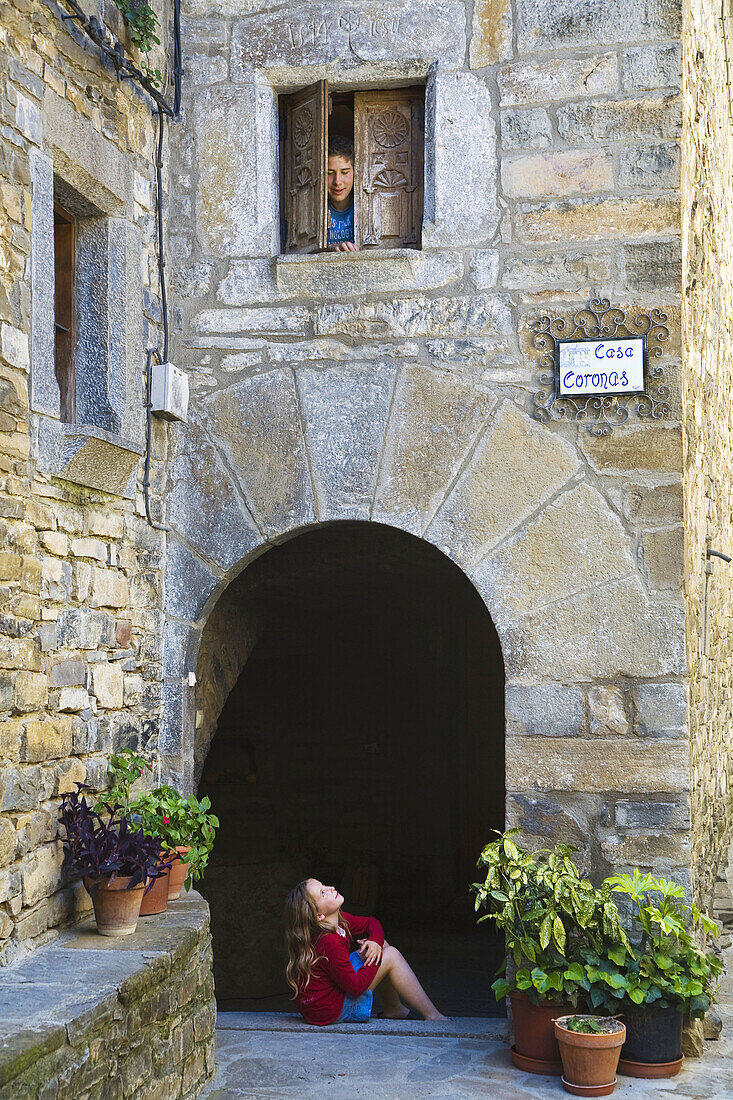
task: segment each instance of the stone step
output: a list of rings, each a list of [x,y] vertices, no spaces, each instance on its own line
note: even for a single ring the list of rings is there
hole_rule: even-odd
[[[220,1012],[217,1017],[217,1031],[243,1031],[296,1032],[327,1035],[339,1034],[388,1035],[394,1037],[418,1037],[482,1039],[495,1041],[508,1039],[508,1023],[504,1018],[474,1017],[455,1018],[449,1021],[395,1020],[384,1020],[374,1017],[368,1023],[335,1024],[320,1028],[305,1023],[299,1015],[286,1013]]]

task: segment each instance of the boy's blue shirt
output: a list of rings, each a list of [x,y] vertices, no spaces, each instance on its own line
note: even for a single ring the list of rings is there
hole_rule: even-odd
[[[329,219],[327,240],[328,244],[354,240],[354,207],[353,203],[345,210],[335,210],[329,203],[328,208]]]

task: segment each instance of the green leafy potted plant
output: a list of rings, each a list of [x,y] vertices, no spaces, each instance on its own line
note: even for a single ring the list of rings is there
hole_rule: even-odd
[[[218,818],[210,812],[211,804],[208,797],[198,800],[194,794],[186,797],[169,785],[164,785],[151,791],[142,793],[131,805],[131,812],[140,816],[145,828],[157,834],[168,851],[178,856],[172,865],[168,899],[173,900],[179,897],[185,879],[187,889],[203,875],[214,843],[215,832],[219,824]]]
[[[617,1069],[621,1050],[626,1034],[626,1027],[616,1018],[611,1016],[573,1015],[560,1017],[554,1021],[555,1033],[559,1046],[563,1068],[562,1084],[566,1092],[582,1096],[599,1096],[611,1094],[615,1090]]]
[[[146,884],[162,875],[158,864],[160,844],[158,837],[146,835],[142,828],[135,828],[125,815],[121,806],[112,803],[104,805],[105,815],[89,806],[83,793],[84,787],[80,783],[78,791],[66,794],[61,802],[59,820],[64,829],[63,844],[69,856],[72,869],[81,876],[93,902],[98,931],[103,935],[112,936],[130,935],[135,931]]]
[[[696,941],[697,935],[702,943],[718,933],[717,924],[693,905],[687,904],[682,885],[634,869],[633,873],[613,876],[605,881],[614,891],[628,897],[632,905],[632,916],[639,941],[634,955],[626,964],[623,1004],[627,1033],[619,1068],[626,1075],[641,1077],[668,1077],[678,1073],[682,1062],[682,1030],[684,1015],[702,1017],[714,998],[717,976],[722,972],[722,963],[713,952],[704,950]]]
[[[618,968],[608,952],[631,951],[608,886],[598,889],[581,876],[572,858],[573,848],[562,845],[529,853],[518,847],[512,838],[520,831],[515,829],[498,835],[481,853],[479,865],[487,868],[485,882],[472,885],[476,893],[476,909],[487,908],[478,921],[490,919],[505,936],[507,953],[498,978],[492,985],[497,999],[510,996],[515,1035],[512,1058],[517,1067],[541,1074],[561,1074],[562,1068],[553,1027],[553,1019],[568,1013],[595,988],[598,1004],[606,1001]]]
[[[124,808],[126,814],[131,815],[136,822],[141,823],[147,835],[161,836],[156,821],[146,820],[136,808],[140,796],[133,800],[132,795],[132,786],[144,777],[147,772],[152,772],[153,768],[143,755],[132,749],[126,749],[119,753],[111,755],[109,765],[112,782],[110,797]],[[144,894],[139,915],[147,916],[161,913],[167,909],[171,862],[163,846],[159,854],[159,865],[161,873],[149,884]],[[99,803],[95,809],[99,810],[103,803]]]

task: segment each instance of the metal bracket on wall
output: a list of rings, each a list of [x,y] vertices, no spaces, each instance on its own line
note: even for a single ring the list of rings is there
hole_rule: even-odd
[[[542,388],[534,394],[534,417],[541,422],[558,421],[575,421],[585,425],[592,435],[604,436],[626,421],[633,410],[639,418],[659,420],[670,416],[669,389],[664,380],[664,366],[651,362],[662,357],[665,343],[670,337],[666,314],[656,308],[648,312],[639,310],[625,311],[618,307],[611,307],[609,299],[592,299],[588,306],[575,313],[571,320],[562,317],[543,315],[531,324],[534,347],[541,353],[539,383]],[[647,390],[643,393],[560,397],[557,392],[555,369],[556,341],[563,340],[625,339],[645,336],[648,361],[647,374]]]

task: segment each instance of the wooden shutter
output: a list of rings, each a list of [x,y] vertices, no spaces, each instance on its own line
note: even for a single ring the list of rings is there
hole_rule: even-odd
[[[328,84],[324,79],[295,94],[281,98],[281,196],[282,246],[284,252],[310,252],[325,249],[327,229],[327,126]]]
[[[357,241],[363,246],[420,248],[423,202],[424,89],[420,87],[378,92],[362,92],[354,94],[356,175],[355,194],[355,214]]]
[[[73,217],[56,204],[54,208],[54,257],[55,359],[55,372],[60,392],[60,410],[61,420],[68,423],[74,423],[76,415],[75,341],[74,283],[75,267],[75,225]]]

